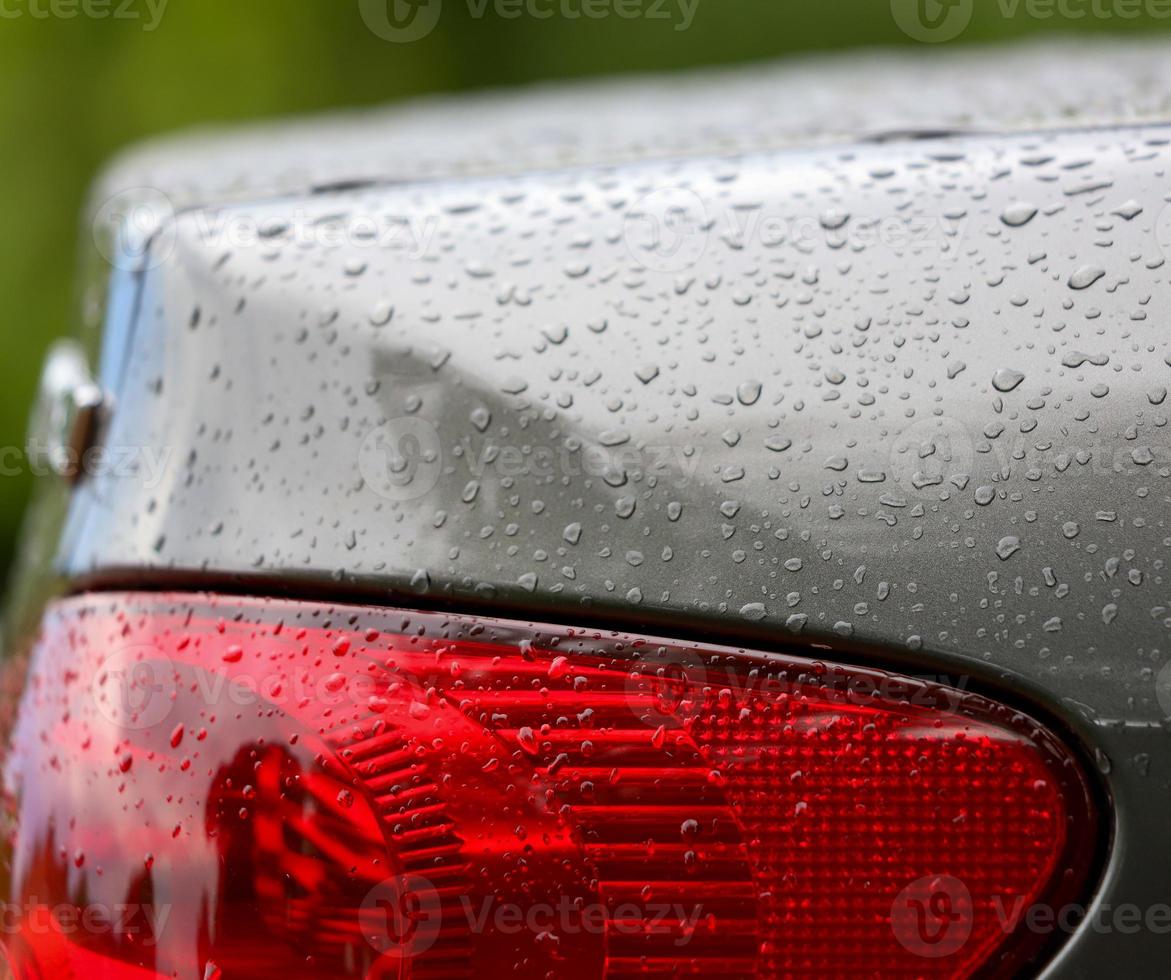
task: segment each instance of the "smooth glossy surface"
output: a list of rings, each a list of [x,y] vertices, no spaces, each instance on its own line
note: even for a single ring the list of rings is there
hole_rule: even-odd
[[[1005,975],[1034,956],[1044,939],[1017,927],[1028,908],[1076,899],[1093,870],[1094,826],[1086,785],[1072,757],[1036,722],[974,695],[823,662],[684,645],[622,635],[364,608],[210,597],[113,595],[70,600],[54,607],[35,655],[3,783],[16,826],[8,894],[21,912],[20,931],[3,937],[20,977],[222,977],[477,976],[498,970],[525,977],[739,976],[967,976],[983,965]]]
[[[943,653],[968,667],[1009,670],[1098,721],[1156,724],[1166,715],[1157,685],[1171,619],[1165,595],[1170,458],[1166,435],[1170,345],[1157,298],[1166,292],[1171,220],[1163,211],[1168,133],[1150,129],[872,146],[381,188],[183,214],[157,240],[106,445],[129,464],[92,480],[77,497],[61,558],[68,572],[108,582],[117,572],[234,575],[443,601],[484,601],[606,621],[689,621],[694,628],[771,635],[784,631]],[[1021,201],[1037,213],[1020,225]]]

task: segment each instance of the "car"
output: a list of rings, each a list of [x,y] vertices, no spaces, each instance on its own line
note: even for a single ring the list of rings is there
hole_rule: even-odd
[[[176,137],[116,160],[93,191],[79,330],[50,354],[29,442],[41,475],[9,604],[4,663],[5,962],[12,977],[431,977],[922,976],[1165,977],[1168,968],[1171,790],[1169,627],[1168,246],[1165,45],[1115,41],[809,60],[781,66],[437,99],[367,113]]]

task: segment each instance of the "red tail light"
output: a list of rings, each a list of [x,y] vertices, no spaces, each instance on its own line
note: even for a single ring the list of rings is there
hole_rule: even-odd
[[[122,595],[68,600],[51,610],[35,657],[3,778],[13,826],[4,948],[16,977],[472,977],[494,972],[526,977],[807,976],[966,976],[978,971],[1011,972],[1037,952],[1037,940],[1017,927],[1030,904],[1075,898],[1090,869],[1096,827],[1084,777],[1068,752],[1032,719],[979,697],[880,673],[801,659],[600,633],[428,614],[230,598]]]

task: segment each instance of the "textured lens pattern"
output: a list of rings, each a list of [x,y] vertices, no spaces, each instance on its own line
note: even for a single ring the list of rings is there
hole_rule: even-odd
[[[68,600],[51,610],[36,650],[4,770],[4,799],[11,821],[8,892],[22,919],[4,941],[17,977],[470,977],[503,970],[522,977],[963,977],[979,971],[1011,974],[1037,955],[1041,939],[1019,929],[1023,910],[1076,897],[1092,868],[1095,823],[1084,777],[1050,733],[1023,714],[955,689],[803,658],[456,616],[227,597],[112,594]],[[106,926],[76,926],[89,912],[131,910]]]

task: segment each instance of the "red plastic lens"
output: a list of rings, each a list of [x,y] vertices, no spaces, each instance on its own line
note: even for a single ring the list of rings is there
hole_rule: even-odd
[[[1017,969],[1040,945],[1018,927],[1031,904],[1069,901],[1087,881],[1096,829],[1085,779],[1069,753],[1038,723],[979,696],[853,667],[603,633],[431,614],[233,598],[112,594],[68,600],[52,608],[36,651],[4,773],[5,800],[13,821],[3,945],[17,977],[471,977],[499,971],[524,977],[811,976],[958,976]]]

